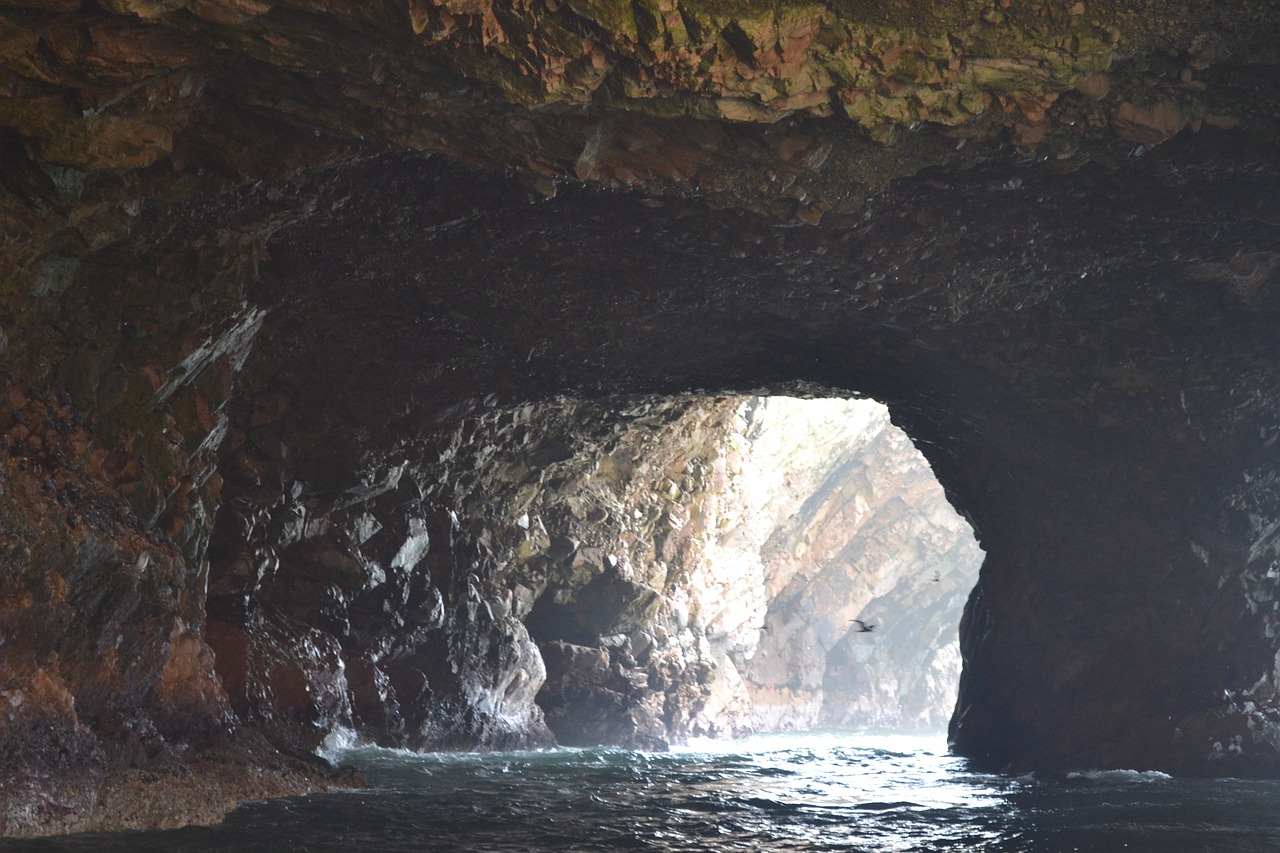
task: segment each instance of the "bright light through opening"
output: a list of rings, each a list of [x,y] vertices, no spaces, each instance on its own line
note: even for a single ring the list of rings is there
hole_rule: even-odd
[[[825,729],[938,731],[945,728],[954,704],[960,669],[958,626],[965,599],[975,583],[982,555],[966,522],[950,507],[929,466],[904,433],[890,423],[886,407],[870,400],[766,398],[744,400],[727,451],[728,485],[720,497],[716,535],[704,545],[702,587],[725,590],[704,603],[708,640],[741,681],[750,708],[722,708],[726,716],[740,715],[741,728],[761,732]]]

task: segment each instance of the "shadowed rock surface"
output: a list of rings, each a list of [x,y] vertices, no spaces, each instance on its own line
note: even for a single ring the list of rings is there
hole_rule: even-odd
[[[732,2],[506,4],[40,0],[0,10],[0,524],[0,795],[8,833],[208,820],[217,809],[123,805],[109,793],[134,766],[155,764],[220,785],[199,754],[270,770],[275,793],[327,784],[316,765],[291,763],[345,718],[373,738],[429,749],[548,744],[554,729],[535,701],[552,657],[623,703],[630,729],[602,723],[610,739],[640,743],[748,717],[704,666],[717,651],[669,606],[642,593],[702,547],[689,517],[725,463],[714,440],[745,394],[871,395],[916,442],[987,554],[960,633],[964,670],[951,732],[956,751],[996,768],[1132,767],[1195,774],[1275,775],[1280,769],[1276,579],[1280,577],[1277,350],[1280,198],[1280,13],[1274,3],[838,3],[753,10]],[[603,630],[667,635],[647,665]],[[262,791],[238,776],[211,803]],[[863,665],[851,637],[837,665]]]

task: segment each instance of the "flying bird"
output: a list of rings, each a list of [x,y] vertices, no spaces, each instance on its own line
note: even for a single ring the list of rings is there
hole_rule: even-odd
[[[866,633],[874,631],[877,625],[873,624],[868,624],[860,619],[855,619],[851,621],[858,626],[857,632]]]

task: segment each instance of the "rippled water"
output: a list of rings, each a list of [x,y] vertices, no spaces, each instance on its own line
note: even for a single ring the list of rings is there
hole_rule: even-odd
[[[1280,782],[1174,780],[1160,774],[1086,773],[1052,781],[970,773],[936,738],[836,734],[770,735],[746,741],[706,743],[661,755],[602,749],[469,755],[422,755],[368,748],[339,748],[342,760],[364,768],[373,790],[244,805],[219,827],[0,844],[0,850],[149,851],[604,851],[1074,851],[1280,851]]]

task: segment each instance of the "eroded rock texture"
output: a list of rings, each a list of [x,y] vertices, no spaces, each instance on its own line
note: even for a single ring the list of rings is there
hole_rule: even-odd
[[[239,448],[232,469],[291,486],[284,492],[228,478],[235,528],[220,527],[211,550],[208,635],[235,712],[301,748],[313,748],[330,729],[344,726],[385,745],[425,749],[614,744],[656,749],[695,736],[722,736],[785,728],[943,725],[951,710],[959,664],[955,631],[980,558],[967,528],[949,509],[928,467],[875,403],[830,401],[809,415],[800,400],[678,398],[548,402],[467,417],[452,431],[420,435],[402,449],[403,459],[370,468],[386,475],[335,494],[292,478],[295,450],[254,435],[230,437]],[[857,637],[853,616],[890,620],[874,637]],[[251,510],[240,488],[264,496]]]
[[[760,639],[749,660],[739,660],[753,704],[752,721],[758,730],[837,728],[943,729],[953,712],[960,659],[956,627],[982,558],[968,525],[953,512],[927,465],[902,432],[891,426],[882,407],[865,402],[804,404],[777,399],[764,402],[755,427],[764,429],[751,445],[752,469],[745,478],[750,516],[727,531],[728,546],[712,559],[731,568],[749,561],[759,564],[766,609]]]
[[[558,718],[533,703],[544,673],[568,671],[623,711],[593,724],[639,744],[740,713],[700,664],[717,656],[670,608],[651,611],[632,594],[695,552],[674,515],[661,539],[625,541],[613,507],[571,503],[603,469],[619,508],[640,508],[640,493],[682,480],[729,464],[708,450],[730,396],[780,392],[880,398],[917,443],[988,554],[961,632],[964,673],[952,733],[955,749],[994,767],[1128,766],[1207,774],[1280,773],[1276,585],[1280,572],[1277,379],[1280,15],[1274,2],[838,3],[760,8],[731,2],[375,3],[58,1],[9,3],[0,14],[0,441],[0,685],[4,815],[11,832],[205,819],[254,785],[230,772],[199,808],[148,799],[161,772],[218,778],[199,757],[271,767],[280,792],[324,784],[313,767],[285,764],[331,722],[348,718],[371,737],[430,748],[547,743]],[[668,632],[658,665],[592,637],[606,611],[613,622]],[[624,462],[704,396],[683,446],[656,447],[644,472]],[[581,612],[553,612],[584,594],[597,604]],[[130,811],[112,785],[150,805]]]

